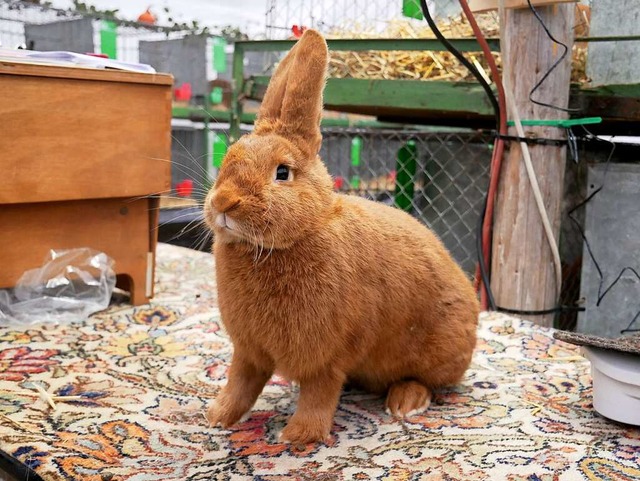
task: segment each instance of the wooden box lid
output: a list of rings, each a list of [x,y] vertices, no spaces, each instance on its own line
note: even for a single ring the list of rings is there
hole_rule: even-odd
[[[0,138],[0,168],[3,184],[0,190],[0,204],[103,198],[143,196],[168,190],[170,186],[170,168],[172,79],[171,75],[135,73],[110,70],[24,64],[17,62],[0,61],[0,117],[4,131]]]

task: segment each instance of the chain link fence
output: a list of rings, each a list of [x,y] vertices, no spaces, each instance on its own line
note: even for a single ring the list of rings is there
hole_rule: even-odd
[[[388,25],[392,22],[400,20],[416,19],[416,22],[423,22],[420,10],[420,0],[268,0],[265,18],[266,22],[266,36],[270,39],[281,39],[291,37],[293,25],[317,29],[329,36],[338,31],[356,31],[366,33],[375,37],[383,37],[388,35]],[[436,20],[457,17],[462,11],[458,0],[426,0],[430,13]],[[577,0],[584,5],[591,5],[592,0]]]
[[[324,128],[323,133],[323,144],[320,155],[335,180],[335,188],[341,192],[363,196],[407,211],[428,226],[441,238],[456,260],[470,274],[474,271],[476,259],[475,232],[482,206],[483,196],[488,184],[491,153],[491,138],[477,133],[434,132],[404,129],[349,128]]]

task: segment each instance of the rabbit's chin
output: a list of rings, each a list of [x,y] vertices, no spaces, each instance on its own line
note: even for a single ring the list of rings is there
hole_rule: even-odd
[[[242,230],[226,227],[214,226],[213,231],[215,242],[223,244],[235,244],[247,247],[247,252],[253,254],[256,248],[266,252],[274,247],[272,240],[262,239],[253,235],[246,234]]]

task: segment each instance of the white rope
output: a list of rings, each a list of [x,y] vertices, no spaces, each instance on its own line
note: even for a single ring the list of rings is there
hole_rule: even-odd
[[[540,214],[545,233],[551,249],[555,270],[556,296],[557,301],[560,297],[562,282],[562,270],[560,256],[558,248],[544,203],[536,175],[533,166],[529,149],[526,142],[520,142],[525,166],[538,210]],[[513,96],[507,76],[503,76],[503,85],[507,102],[511,117],[515,124],[518,137],[524,138],[525,134]]]

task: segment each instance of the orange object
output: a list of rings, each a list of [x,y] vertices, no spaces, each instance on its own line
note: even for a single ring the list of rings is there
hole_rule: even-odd
[[[139,15],[137,21],[141,23],[154,25],[155,24],[157,19],[155,15],[150,11],[150,7],[146,9],[146,11]]]
[[[386,408],[400,420],[413,410],[426,410],[435,387],[457,384],[470,363],[476,340],[478,305],[472,285],[435,235],[407,212],[376,202],[331,191],[331,178],[320,158],[322,102],[329,56],[325,39],[316,31],[309,29],[284,57],[273,74],[260,107],[253,131],[229,147],[215,184],[204,205],[204,220],[214,232],[214,253],[219,305],[235,349],[227,383],[205,415],[211,425],[232,426],[249,410],[276,368],[290,379],[301,379],[297,410],[281,432],[280,439],[295,446],[325,441],[330,435],[342,387],[347,379],[355,379],[361,387],[373,392],[387,392]],[[295,176],[278,179],[282,167],[289,171],[288,158],[295,158]]]

